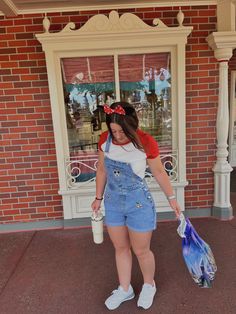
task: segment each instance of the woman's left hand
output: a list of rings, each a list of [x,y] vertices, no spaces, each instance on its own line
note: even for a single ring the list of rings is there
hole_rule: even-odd
[[[181,213],[181,209],[179,205],[180,204],[178,204],[176,199],[171,199],[173,200],[169,200],[170,207],[174,210],[175,214],[177,219],[179,219],[179,217]]]

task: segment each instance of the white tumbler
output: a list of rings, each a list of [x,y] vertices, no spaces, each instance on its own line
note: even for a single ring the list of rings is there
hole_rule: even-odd
[[[93,236],[94,243],[99,244],[101,244],[103,241],[103,215],[101,211],[97,211],[99,212],[93,212],[91,217],[91,221]]]

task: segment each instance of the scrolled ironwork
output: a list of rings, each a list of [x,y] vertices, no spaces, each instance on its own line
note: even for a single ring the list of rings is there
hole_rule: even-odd
[[[79,186],[88,184],[96,181],[96,174],[98,159],[98,154],[94,153],[94,152],[90,154],[89,152],[85,153],[83,152],[80,154],[79,152],[77,156],[72,156],[65,159],[65,168],[67,180],[67,184],[68,188],[75,188]],[[177,153],[172,151],[167,153],[161,153],[160,157],[163,164],[164,168],[172,182],[176,182],[178,180]],[[145,178],[148,184],[149,184],[153,181],[153,177],[149,169],[147,167],[145,174]]]

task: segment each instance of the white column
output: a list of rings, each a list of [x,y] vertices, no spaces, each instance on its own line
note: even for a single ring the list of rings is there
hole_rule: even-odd
[[[217,131],[217,149],[216,156],[217,158],[216,163],[213,168],[214,174],[214,183],[215,183],[213,211],[213,216],[223,219],[231,219],[233,214],[232,209],[230,202],[230,173],[232,169],[227,159],[228,155],[227,145],[229,126],[229,116],[228,93],[228,61],[232,55],[232,48],[219,48],[215,50],[215,56],[219,63],[219,99],[217,115],[217,121],[216,125]]]

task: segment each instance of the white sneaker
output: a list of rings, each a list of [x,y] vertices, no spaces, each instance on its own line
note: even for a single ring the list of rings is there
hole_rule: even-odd
[[[154,297],[156,292],[156,287],[154,282],[154,285],[149,284],[145,283],[144,282],[142,289],[141,294],[140,292],[139,298],[137,304],[138,307],[142,307],[142,308],[146,309],[150,308],[153,302]]]
[[[122,302],[127,301],[133,299],[135,295],[133,289],[131,285],[129,285],[129,287],[128,291],[126,291],[120,286],[115,290],[113,291],[111,296],[106,299],[105,303],[106,307],[110,310],[113,310],[119,307]]]

